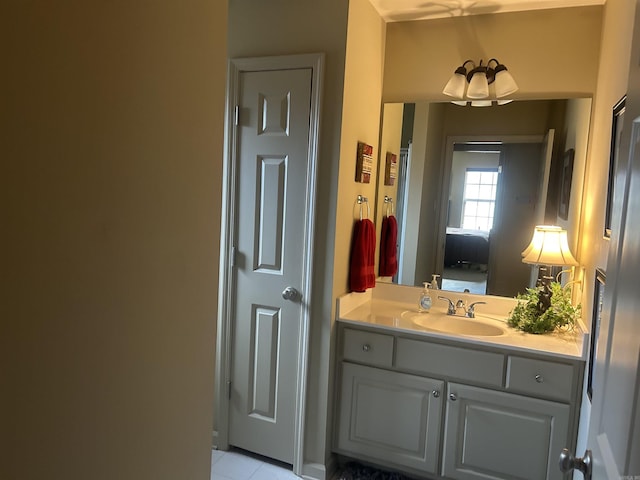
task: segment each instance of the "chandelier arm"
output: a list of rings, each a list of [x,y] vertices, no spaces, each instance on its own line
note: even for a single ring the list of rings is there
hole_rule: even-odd
[[[467,63],[471,63],[472,67],[472,68],[476,68],[476,66],[473,60],[469,59],[465,61],[464,61],[462,65],[462,67],[465,67]]]

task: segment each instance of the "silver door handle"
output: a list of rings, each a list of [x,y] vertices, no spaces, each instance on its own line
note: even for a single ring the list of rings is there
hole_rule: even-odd
[[[559,467],[562,473],[567,473],[575,469],[579,470],[583,475],[585,480],[591,480],[592,476],[592,455],[591,450],[586,450],[583,458],[575,458],[568,449],[564,448],[562,451],[559,458]]]
[[[291,286],[287,286],[283,291],[282,294],[282,298],[286,300],[294,301],[299,301],[302,297],[302,296],[298,290]]]

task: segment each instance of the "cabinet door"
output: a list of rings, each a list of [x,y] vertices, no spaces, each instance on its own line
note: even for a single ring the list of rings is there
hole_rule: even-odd
[[[386,465],[393,464],[435,474],[437,466],[442,408],[442,396],[443,382],[426,378],[343,362],[342,367],[342,385],[339,408],[337,448],[341,453],[350,454]]]
[[[562,475],[557,467],[558,457],[564,445],[568,443],[569,405],[459,384],[449,384],[447,395],[443,464],[443,476],[455,479],[525,479],[530,480],[561,479]]]

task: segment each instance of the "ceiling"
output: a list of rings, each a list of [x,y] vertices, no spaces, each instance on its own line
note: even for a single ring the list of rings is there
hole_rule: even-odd
[[[388,22],[418,20],[485,14],[534,10],[553,8],[599,5],[604,4],[606,0],[369,0],[384,20]]]

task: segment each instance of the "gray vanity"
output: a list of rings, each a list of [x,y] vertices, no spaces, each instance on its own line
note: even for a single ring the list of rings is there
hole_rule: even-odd
[[[488,302],[476,308],[476,319],[448,316],[445,302],[435,300],[430,313],[418,313],[416,307],[420,288],[381,284],[365,293],[345,295],[338,300],[336,408],[333,451],[341,455],[420,477],[462,479],[562,479],[557,463],[561,448],[575,448],[585,357],[585,336],[580,329],[561,334],[531,335],[508,328],[504,320],[515,303],[513,299],[438,291],[456,301],[472,302],[479,299]]]

